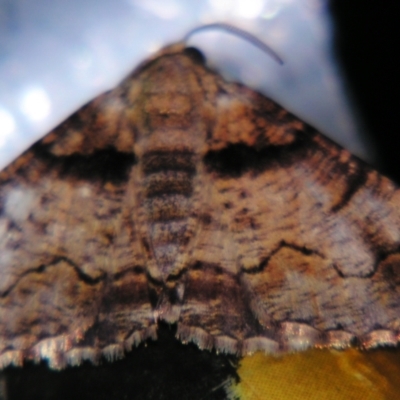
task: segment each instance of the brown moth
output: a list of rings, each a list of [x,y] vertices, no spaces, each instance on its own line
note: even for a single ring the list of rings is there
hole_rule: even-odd
[[[183,342],[193,341],[201,348],[242,355],[260,350],[271,354],[315,347],[344,348],[354,343],[367,348],[379,345],[396,345],[400,336],[400,192],[393,183],[270,100],[241,85],[224,81],[218,74],[207,68],[198,52],[179,44],[168,47],[146,62],[115,89],[90,102],[0,173],[0,366],[21,365],[26,359],[48,359],[50,367],[59,368],[104,356],[112,360],[148,338],[156,339],[158,320],[177,325],[177,337]]]

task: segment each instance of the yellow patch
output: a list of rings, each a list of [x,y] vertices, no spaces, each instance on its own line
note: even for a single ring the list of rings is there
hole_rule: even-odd
[[[280,357],[267,356],[260,352],[242,359],[238,372],[241,381],[229,389],[231,399],[250,400],[294,400],[344,400],[395,400],[400,398],[400,351],[379,350],[366,352],[350,349],[345,351],[319,350],[314,349],[303,353],[292,354]]]

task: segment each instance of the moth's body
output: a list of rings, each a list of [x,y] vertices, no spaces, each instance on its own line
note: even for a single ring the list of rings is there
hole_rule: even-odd
[[[271,101],[242,86],[229,83],[205,67],[193,53],[176,44],[142,66],[114,90],[94,100],[0,173],[0,365],[19,364],[26,358],[48,358],[54,367],[80,363],[83,358],[95,361],[101,354],[113,358],[150,337],[155,339],[158,319],[177,324],[177,336],[183,341],[193,341],[203,348],[240,354],[261,350],[274,353],[316,346],[347,347],[355,338],[366,347],[397,343],[400,332],[400,195],[397,187]]]
[[[202,157],[201,151],[206,135],[202,103],[202,90],[197,82],[191,85],[184,84],[194,80],[194,74],[184,61],[178,62],[173,58],[170,62],[160,63],[155,62],[144,74],[142,86],[131,121],[135,131],[134,153],[138,156],[138,166],[132,184],[141,189],[137,196],[138,209],[141,214],[143,244],[149,255],[149,274],[156,280],[166,284],[168,277],[179,274],[182,267],[179,258],[186,250],[195,222],[195,198],[198,193],[198,167]]]
[[[178,320],[184,293],[184,284],[178,278],[186,266],[191,240],[196,229],[196,207],[200,193],[201,160],[206,134],[206,128],[202,102],[203,92],[186,57],[175,56],[161,63],[155,62],[144,72],[140,88],[133,87],[128,96],[133,96],[135,106],[129,114],[129,122],[133,127],[135,139],[134,152],[139,159],[132,173],[130,184],[136,188],[136,212],[133,219],[136,223],[141,239],[141,244],[147,260],[146,268],[151,280],[149,289],[152,293],[155,317],[172,323]]]

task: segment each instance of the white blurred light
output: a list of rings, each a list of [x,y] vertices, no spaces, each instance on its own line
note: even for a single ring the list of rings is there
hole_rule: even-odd
[[[182,13],[182,9],[181,5],[178,1],[174,0],[165,0],[161,2],[158,0],[145,0],[147,1],[139,0],[131,0],[131,2],[134,6],[139,7],[153,14],[157,17],[168,20],[176,18]]]
[[[209,3],[212,8],[214,12],[220,13],[224,13],[240,18],[246,18],[250,19],[258,17],[262,12],[264,5],[264,0],[209,0]]]
[[[264,5],[264,1],[262,0],[236,0],[234,5],[235,9],[234,10],[234,14],[238,17],[246,18],[250,19],[255,18],[259,16],[262,10]]]
[[[9,112],[4,109],[0,109],[0,146],[4,145],[8,138],[14,133],[16,126],[14,118]]]
[[[225,12],[229,11],[230,5],[234,2],[230,0],[209,0],[209,3],[211,7],[214,12]]]
[[[277,15],[284,5],[282,1],[276,0],[269,0],[265,2],[264,8],[261,14],[261,17],[265,19],[272,19]]]
[[[33,121],[40,121],[44,119],[48,116],[50,112],[51,106],[50,100],[46,92],[41,88],[29,88],[23,96],[20,107],[22,112],[30,119]]]

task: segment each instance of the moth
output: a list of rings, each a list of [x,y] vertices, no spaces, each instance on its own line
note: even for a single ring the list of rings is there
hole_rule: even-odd
[[[22,365],[24,361],[47,359],[53,369],[79,364],[84,360],[115,359],[149,338],[156,339],[158,320],[177,325],[177,337],[183,342],[194,342],[201,348],[240,355],[261,351],[274,354],[316,347],[344,348],[353,344],[367,348],[383,345],[397,345],[400,336],[400,193],[396,185],[269,99],[241,85],[228,82],[206,66],[201,53],[180,43],[167,47],[141,65],[116,88],[90,102],[36,144],[0,173],[0,366]]]

